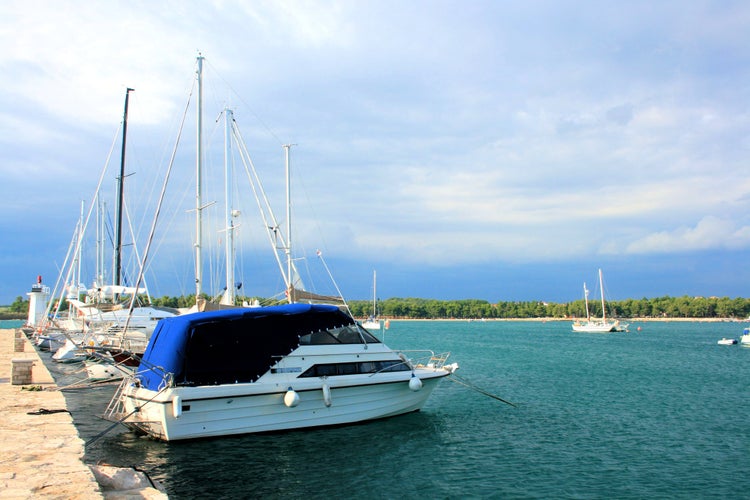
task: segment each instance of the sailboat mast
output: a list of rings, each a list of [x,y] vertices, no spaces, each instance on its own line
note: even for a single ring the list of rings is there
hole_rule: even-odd
[[[234,270],[234,241],[232,213],[231,182],[232,175],[230,162],[231,152],[231,126],[233,119],[233,113],[231,109],[225,108],[225,154],[224,159],[225,181],[225,225],[227,234],[226,239],[226,249],[225,253],[226,265],[226,289],[223,304],[234,305],[235,301]]]
[[[285,144],[283,147],[285,151],[286,194],[286,206],[287,234],[285,250],[287,261],[287,281],[286,285],[289,292],[289,300],[293,302],[293,292],[292,288],[293,284],[292,271],[292,242],[291,205],[291,191],[290,158],[290,149],[293,144]]]
[[[78,227],[79,227],[77,249],[78,247],[78,252],[75,257],[76,261],[76,272],[75,283],[77,298],[78,300],[79,290],[79,286],[81,282],[82,251],[82,244],[84,221],[84,213],[85,201],[82,200]]]
[[[584,281],[583,287],[584,291],[585,303],[587,322],[590,321],[590,315],[588,303],[588,296],[589,292],[586,286],[586,284]]]
[[[603,270],[599,269],[599,278],[601,295],[602,317],[602,321],[606,323],[606,317],[605,304],[603,286],[603,282],[602,271]]]
[[[122,240],[123,197],[123,189],[125,169],[126,138],[127,134],[127,124],[129,95],[134,89],[127,87],[124,107],[123,124],[123,131],[121,155],[121,161],[119,177],[117,179],[117,206],[116,229],[116,238],[114,246],[114,285],[119,286],[121,283],[121,262]]]
[[[373,317],[377,317],[376,299],[377,295],[376,290],[376,272],[374,269],[373,274]]]
[[[104,250],[105,244],[105,220],[104,213],[105,205],[99,194],[97,194],[96,199],[97,209],[96,213],[97,217],[97,222],[96,269],[96,281],[99,287],[104,284],[105,266]]]
[[[202,291],[202,202],[202,159],[203,155],[202,148],[203,97],[202,80],[202,74],[203,58],[199,53],[197,60],[197,69],[196,73],[197,79],[198,96],[197,101],[197,125],[196,168],[196,229],[195,252],[195,269],[196,301],[200,298]]]

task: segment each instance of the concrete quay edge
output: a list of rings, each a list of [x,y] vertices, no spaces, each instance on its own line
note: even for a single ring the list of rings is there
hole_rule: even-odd
[[[85,443],[80,437],[67,407],[65,397],[58,389],[52,376],[31,342],[23,335],[23,351],[18,350],[16,329],[0,329],[0,499],[13,498],[87,499],[118,498],[133,498],[162,499],[167,498],[166,494],[154,488],[124,491],[115,489],[109,480],[117,471],[97,466],[89,466],[84,461]],[[12,385],[12,361],[14,360],[33,360],[31,385]],[[40,412],[43,408],[52,412]]]

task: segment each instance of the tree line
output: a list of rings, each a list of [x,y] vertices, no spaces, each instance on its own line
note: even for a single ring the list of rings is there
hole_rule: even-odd
[[[379,316],[387,318],[438,319],[524,319],[545,318],[568,319],[586,317],[585,303],[583,299],[565,303],[554,303],[538,301],[504,301],[493,303],[483,300],[472,299],[466,300],[444,300],[409,298],[390,298],[376,302]],[[629,299],[619,301],[611,301],[606,304],[607,316],[619,318],[737,318],[744,319],[750,317],[750,299],[744,298],[712,297],[665,297],[655,298]],[[372,301],[350,301],[349,307],[355,317],[367,317],[372,312]],[[591,301],[588,306],[592,316],[601,317],[601,303]]]
[[[537,301],[504,301],[493,303],[480,299],[446,300],[411,298],[388,298],[377,302],[378,315],[383,318],[404,319],[524,319],[546,318],[565,319],[586,318],[584,299],[564,303],[556,303]],[[750,298],[710,297],[674,297],[666,296],[657,298],[628,299],[619,301],[611,301],[606,304],[608,316],[618,318],[728,318],[747,319],[750,315]],[[187,308],[195,304],[195,295],[174,297],[166,296],[152,299],[152,305],[174,308]],[[0,315],[24,318],[28,310],[28,301],[19,296],[5,311],[0,311]],[[372,301],[355,300],[348,303],[353,316],[357,318],[368,317],[372,311]],[[239,297],[238,302],[258,302],[264,305],[280,304],[284,301],[254,297]],[[588,303],[592,316],[601,317],[601,304],[595,301]],[[64,303],[60,310],[68,310]]]

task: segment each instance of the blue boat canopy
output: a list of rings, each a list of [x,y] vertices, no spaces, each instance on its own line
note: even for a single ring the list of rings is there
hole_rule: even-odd
[[[164,387],[165,374],[172,374],[175,385],[194,386],[254,382],[282,357],[288,354],[301,345],[375,343],[380,341],[362,328],[349,316],[333,305],[292,304],[288,305],[254,308],[237,308],[181,315],[160,320],[151,338],[139,368],[137,378],[142,387],[156,391]]]

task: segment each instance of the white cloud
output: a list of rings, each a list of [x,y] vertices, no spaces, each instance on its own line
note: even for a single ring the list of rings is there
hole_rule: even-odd
[[[637,254],[660,253],[679,253],[715,249],[733,249],[750,248],[750,226],[737,227],[735,223],[730,220],[711,216],[705,216],[693,227],[682,227],[669,231],[662,231],[651,234],[628,245],[626,249],[626,253]]]
[[[302,1],[283,1],[266,1],[247,3],[236,7],[263,29],[263,39],[267,40],[273,45],[285,46],[290,43],[297,47],[317,49],[334,46],[345,47],[352,43],[354,37],[353,26],[347,18],[352,14],[347,3],[330,3],[322,7],[318,2]],[[219,4],[226,14],[233,16],[232,7],[226,4]]]

